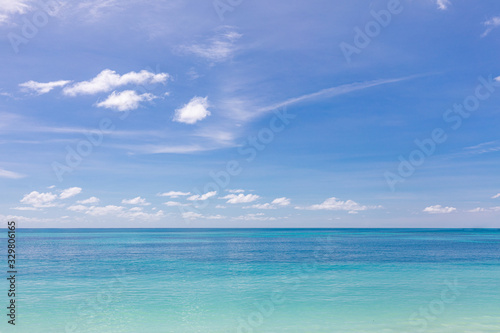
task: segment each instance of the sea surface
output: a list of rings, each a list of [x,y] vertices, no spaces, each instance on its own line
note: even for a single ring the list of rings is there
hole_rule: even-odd
[[[346,332],[365,333],[446,332],[455,333],[500,332],[500,230],[366,229],[17,229],[16,326],[7,325],[8,281],[3,279],[0,302],[3,313],[0,331],[21,333],[112,332],[155,333],[167,332],[206,333],[292,332],[319,333]],[[2,238],[6,254],[6,231]],[[5,253],[4,273],[8,270]]]

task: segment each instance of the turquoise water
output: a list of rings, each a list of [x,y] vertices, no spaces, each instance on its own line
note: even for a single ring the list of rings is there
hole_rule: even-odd
[[[0,326],[1,332],[155,332],[267,332],[378,332],[383,333],[416,332],[500,332],[500,231],[474,230],[348,230],[344,229],[274,230],[76,229],[18,229],[17,234],[18,263],[17,286],[18,293],[16,327],[8,326],[6,314]],[[4,279],[3,303],[7,306],[7,283]]]

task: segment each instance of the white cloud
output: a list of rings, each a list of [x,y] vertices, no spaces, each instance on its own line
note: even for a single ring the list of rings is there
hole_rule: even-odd
[[[25,211],[34,211],[38,210],[38,209],[34,207],[30,207],[29,206],[25,207],[16,207],[10,208],[14,210]]]
[[[89,208],[87,206],[81,205],[74,205],[67,207],[67,210],[81,212],[87,211]]]
[[[94,204],[99,202],[100,201],[99,198],[95,197],[90,197],[90,198],[83,200],[77,201],[78,204]]]
[[[164,214],[162,210],[160,210],[155,213],[148,213],[143,211],[142,208],[138,207],[134,207],[126,211],[119,215],[119,217],[128,218],[126,219],[135,220],[148,221],[153,220],[157,220],[162,217],[164,217]]]
[[[211,38],[208,43],[202,44],[196,44],[188,46],[181,46],[179,50],[186,53],[190,53],[214,62],[221,62],[230,59],[233,55],[236,50],[235,43],[242,35],[231,30],[227,30]]]
[[[347,211],[350,213],[354,213],[359,211],[363,211],[372,208],[372,209],[381,207],[370,207],[361,205],[352,200],[342,201],[334,197],[325,200],[323,203],[309,206],[307,207],[295,207],[296,209],[313,210],[330,210]]]
[[[6,170],[2,169],[0,169],[0,178],[7,178],[14,179],[18,179],[26,177],[25,175],[19,173]]]
[[[495,195],[491,198],[494,199],[500,198],[500,193],[499,193]]]
[[[486,209],[479,207],[473,209],[466,211],[470,213],[485,212],[486,210]]]
[[[184,204],[179,202],[172,201],[168,201],[163,204],[170,207],[177,207],[188,206],[188,204]]]
[[[270,217],[266,216],[262,213],[258,213],[256,214],[248,214],[236,217],[234,219],[238,220],[253,221],[273,221],[278,219],[274,217]]]
[[[180,108],[175,110],[174,121],[189,124],[193,124],[198,121],[202,120],[211,114],[207,108],[209,107],[208,101],[208,97],[198,97],[196,96],[191,99],[189,103]]]
[[[141,102],[147,101],[151,101],[157,97],[152,94],[146,93],[139,95],[136,91],[132,90],[127,90],[120,92],[113,92],[103,101],[96,104],[97,106],[120,111],[125,111],[134,110],[139,107]]]
[[[290,205],[290,199],[285,197],[280,197],[282,198],[277,198],[272,201],[271,204],[281,206],[286,206]]]
[[[63,190],[59,196],[62,199],[66,199],[74,196],[82,192],[82,188],[78,187],[72,187],[64,190]]]
[[[39,95],[48,93],[57,87],[62,87],[66,85],[72,81],[64,80],[62,80],[44,83],[37,82],[32,80],[29,81],[18,85],[24,89],[21,90],[26,91],[33,91]]]
[[[192,212],[186,212],[181,214],[184,219],[189,219],[191,220],[201,218],[203,217],[203,215],[198,213]]]
[[[178,198],[180,196],[184,196],[191,195],[191,193],[189,192],[174,191],[171,191],[167,192],[158,194],[158,196],[174,198]]]
[[[47,187],[48,189],[52,189],[56,187],[55,185],[52,185]]]
[[[481,36],[481,37],[485,37],[494,29],[500,26],[500,17],[494,17],[490,19],[482,23],[486,27],[486,29]]]
[[[281,197],[283,198],[278,198],[274,199],[271,203],[257,204],[251,206],[243,207],[244,208],[264,209],[275,209],[279,207],[282,207],[290,205],[290,199],[289,199],[285,197]]]
[[[456,211],[456,208],[452,207],[443,207],[440,205],[433,205],[435,206],[430,206],[425,208],[422,212],[426,212],[430,214],[446,214],[451,213]]]
[[[200,219],[217,220],[226,218],[227,217],[218,214],[216,215],[211,215],[205,216],[199,213],[191,212],[186,212],[181,214],[184,219],[194,220],[195,219]]]
[[[227,189],[226,191],[230,193],[243,193],[246,191],[242,189]]]
[[[231,194],[223,197],[220,199],[227,199],[227,203],[235,204],[244,203],[249,203],[254,201],[260,198],[258,195],[250,194],[245,195],[243,194]]]
[[[252,115],[268,112],[299,103],[311,100],[315,100],[326,97],[328,98],[343,95],[348,93],[382,85],[400,82],[418,77],[418,75],[411,76],[392,79],[384,79],[361,82],[357,82],[328,88],[312,93],[293,98],[258,109],[257,112],[253,111]]]
[[[93,206],[89,207],[87,211],[85,213],[89,215],[95,216],[99,216],[110,215],[110,214],[120,216],[123,212],[125,208],[121,206],[109,205],[105,206]]]
[[[11,15],[18,14],[23,14],[27,12],[31,7],[29,4],[32,0],[0,0],[0,24],[6,23],[9,19]]]
[[[24,204],[33,205],[31,206],[39,208],[46,207],[53,207],[57,205],[53,201],[57,199],[57,195],[49,192],[47,193],[40,193],[37,191],[32,191],[32,192],[26,195],[22,198],[20,202]]]
[[[144,70],[137,72],[130,72],[123,75],[119,75],[114,71],[109,69],[105,69],[95,77],[89,81],[84,81],[76,83],[74,85],[64,88],[63,93],[66,95],[72,96],[88,94],[94,94],[111,91],[116,88],[123,86],[132,84],[136,85],[140,85],[160,83],[164,83],[170,76],[166,73],[161,73],[157,74]]]
[[[217,193],[216,191],[212,191],[201,195],[194,195],[187,198],[187,200],[194,201],[203,201],[208,199],[211,197],[215,196]]]
[[[449,7],[451,4],[450,0],[437,0],[437,5],[439,9],[444,10],[448,9],[448,5]]]
[[[140,205],[145,206],[150,205],[150,203],[146,202],[146,199],[142,198],[139,196],[132,199],[124,199],[122,200],[122,204],[136,205]]]
[[[215,208],[218,209],[225,209],[228,207],[221,205],[216,205]]]

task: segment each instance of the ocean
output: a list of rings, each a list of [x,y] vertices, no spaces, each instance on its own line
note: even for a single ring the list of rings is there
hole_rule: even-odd
[[[315,333],[350,332],[362,333],[449,332],[500,332],[500,230],[373,229],[17,229],[16,234],[16,327],[7,323],[9,281],[4,279],[2,298],[4,313],[0,332],[61,333],[73,332],[200,333],[298,332]]]

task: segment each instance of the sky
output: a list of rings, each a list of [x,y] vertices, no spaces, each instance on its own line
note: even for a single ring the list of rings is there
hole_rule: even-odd
[[[19,227],[92,228],[203,228],[362,227],[461,228],[500,227],[500,137],[500,63],[500,3],[496,1],[435,0],[315,1],[208,0],[128,1],[0,0],[0,187],[0,219],[17,221]]]

